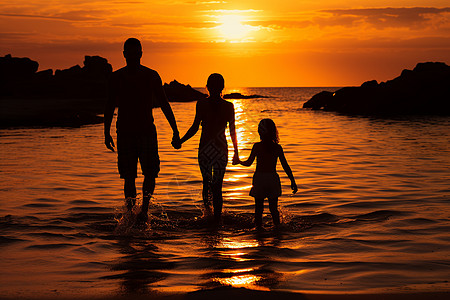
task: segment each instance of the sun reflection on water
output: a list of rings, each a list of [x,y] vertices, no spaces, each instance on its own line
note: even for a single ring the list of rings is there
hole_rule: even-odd
[[[226,238],[221,242],[220,246],[223,248],[234,249],[251,248],[258,247],[259,245],[258,241],[254,240],[244,241],[239,241],[231,240],[230,238]]]
[[[246,274],[244,275],[238,275],[227,278],[214,278],[213,281],[218,282],[223,285],[226,285],[234,287],[242,287],[251,288],[256,289],[254,288],[264,289],[261,287],[256,286],[256,283],[262,279],[262,278],[263,277],[250,274]]]
[[[268,290],[268,289],[257,284],[264,278],[259,275],[252,274],[256,270],[253,268],[244,268],[242,269],[223,269],[220,275],[212,278],[213,281],[221,284],[222,285],[236,287],[243,287],[262,290]],[[238,262],[248,261],[252,259],[244,257],[249,254],[249,248],[255,248],[259,246],[259,242],[255,240],[246,240],[244,241],[234,240],[230,238],[225,238],[217,247],[225,250],[218,252],[222,255],[232,259]]]

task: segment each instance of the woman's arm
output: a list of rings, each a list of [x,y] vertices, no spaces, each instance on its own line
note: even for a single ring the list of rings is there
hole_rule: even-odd
[[[200,115],[199,110],[200,112],[199,103],[200,102],[197,102],[196,107],[196,114],[193,123],[186,133],[180,140],[181,144],[185,142],[195,135],[197,132],[199,128],[201,121]]]
[[[244,166],[251,166],[253,163],[256,157],[256,144],[254,145],[253,145],[249,158],[245,161],[239,161],[240,164]]]
[[[295,181],[292,171],[285,157],[284,152],[281,146],[279,146],[279,152],[280,150],[279,156],[280,162],[284,170],[291,181],[291,189],[292,189],[294,194],[297,192],[298,188]]]

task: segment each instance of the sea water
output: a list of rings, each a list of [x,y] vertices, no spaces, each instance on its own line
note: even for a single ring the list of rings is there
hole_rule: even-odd
[[[224,207],[223,224],[219,227],[211,226],[203,215],[201,193],[201,177],[197,162],[197,149],[200,133],[184,144],[182,149],[174,150],[170,144],[172,133],[160,109],[153,110],[158,133],[161,170],[150,208],[150,220],[146,226],[133,227],[133,214],[124,214],[123,184],[117,173],[116,154],[104,148],[102,124],[71,128],[21,128],[0,130],[0,295],[10,297],[69,296],[145,294],[164,292],[184,292],[220,286],[246,287],[251,289],[299,292],[358,292],[448,291],[450,274],[450,208],[450,117],[426,116],[392,117],[380,118],[342,115],[330,112],[302,110],[302,104],[314,94],[327,88],[239,88],[225,91],[264,95],[270,98],[230,100],[235,105],[237,134],[241,159],[246,159],[254,142],[259,140],[257,125],[262,118],[272,118],[278,127],[281,144],[299,186],[297,195],[290,194],[290,182],[279,164],[283,194],[278,201],[283,223],[281,230],[273,230],[266,202],[263,233],[253,229],[254,201],[249,195],[254,167],[233,166],[229,163],[224,184]],[[181,134],[193,123],[195,103],[171,103]],[[143,180],[141,175],[137,180],[138,191]],[[230,141],[230,161],[233,149]]]

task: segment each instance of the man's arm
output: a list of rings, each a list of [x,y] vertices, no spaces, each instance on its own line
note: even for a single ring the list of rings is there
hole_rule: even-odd
[[[114,147],[115,147],[113,139],[110,133],[110,129],[116,105],[116,99],[115,101],[116,94],[114,90],[114,84],[111,79],[108,83],[108,95],[105,107],[104,114],[104,132],[105,144],[107,148],[114,152]]]
[[[232,114],[229,122],[230,136],[233,144],[234,150],[233,162],[235,163],[239,161],[238,146],[236,134],[235,121],[235,115],[234,106],[232,106]]]
[[[172,129],[173,133],[173,137],[172,142],[174,147],[178,149],[178,148],[182,147],[179,144],[180,136],[179,138],[179,133],[174,115],[171,107],[169,103],[166,95],[162,85],[162,81],[159,75],[158,76],[158,80],[155,94],[158,102],[160,105],[161,109],[170,125]]]

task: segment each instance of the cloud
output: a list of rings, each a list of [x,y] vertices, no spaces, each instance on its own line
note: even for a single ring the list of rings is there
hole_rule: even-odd
[[[212,28],[217,26],[217,24],[213,22],[143,22],[139,23],[114,23],[110,25],[112,26],[128,28],[140,28],[148,26],[158,26],[179,27],[192,28],[201,29],[205,29]]]
[[[450,7],[443,8],[427,7],[395,8],[387,7],[385,8],[346,9],[325,10],[319,11],[323,13],[330,14],[332,15],[315,18],[315,22],[323,26],[333,26],[340,25],[350,27],[357,26],[358,24],[365,23],[379,29],[400,27],[417,28],[421,27],[430,23],[434,17],[439,16],[449,20]]]
[[[309,26],[314,25],[313,21],[309,20],[269,20],[267,21],[247,21],[243,22],[244,24],[254,26],[259,26],[272,29],[294,28],[305,28]]]
[[[384,8],[346,9],[338,9],[293,13],[289,19],[280,19],[253,21],[246,22],[246,24],[254,26],[260,26],[273,29],[301,29],[311,26],[315,26],[320,28],[341,26],[349,28],[354,27],[368,26],[376,29],[397,28],[401,28],[422,29],[429,26],[442,27],[450,27],[450,7],[443,8],[427,7],[395,8],[386,7]]]
[[[30,33],[24,33],[6,32],[0,32],[0,41],[7,42],[16,41],[20,41],[24,40],[28,38],[33,35]]]
[[[109,11],[99,10],[75,10],[71,11],[63,12],[51,14],[29,14],[23,13],[25,14],[15,13],[0,13],[0,16],[7,17],[28,18],[51,19],[55,20],[72,21],[100,21],[104,19],[100,16],[105,16],[109,14]]]

